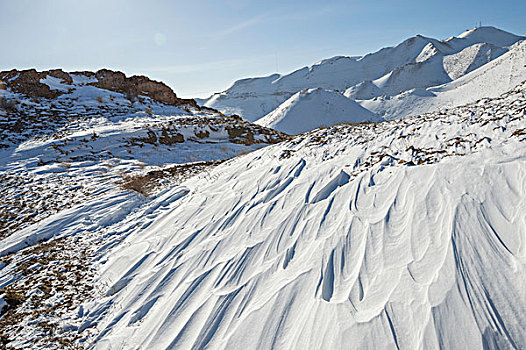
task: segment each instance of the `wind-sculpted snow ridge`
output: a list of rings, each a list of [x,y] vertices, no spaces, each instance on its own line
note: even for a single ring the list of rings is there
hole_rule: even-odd
[[[362,57],[350,57],[340,56],[321,61],[309,67],[305,67],[285,75],[274,74],[266,77],[244,79],[237,81],[225,91],[215,94],[199,102],[206,106],[215,108],[225,113],[235,113],[250,121],[255,121],[271,113],[295,94],[303,90],[320,88],[343,94],[352,99],[372,101],[373,105],[376,99],[381,98],[389,101],[390,97],[409,91],[423,89],[451,82],[484,65],[505,53],[516,43],[524,40],[525,36],[519,36],[491,27],[479,27],[465,32],[458,36],[443,40],[439,40],[419,35],[412,37],[393,47],[388,47]],[[381,110],[381,104],[373,112],[382,116],[386,110]],[[519,82],[512,86],[508,86],[493,97],[510,90]],[[420,110],[418,114],[434,111],[432,108],[424,111]],[[473,102],[475,100],[464,100],[461,104]],[[322,120],[316,127],[324,125]],[[321,98],[319,103],[325,102]]]
[[[112,78],[105,70],[101,81],[96,80],[95,73],[84,72],[70,75],[61,71],[39,72],[31,70],[17,74],[14,70],[0,92],[0,273],[0,348],[64,349],[71,348],[84,329],[74,321],[80,317],[70,313],[86,299],[94,296],[98,288],[92,283],[95,270],[93,262],[100,258],[101,252],[126,235],[117,235],[108,229],[159,196],[167,189],[232,157],[289,139],[288,135],[207,109],[203,109],[179,99],[164,84],[147,82],[143,76],[121,80],[124,74]],[[129,82],[140,95],[122,93]],[[177,105],[170,105],[151,98],[172,102]],[[168,198],[178,197],[172,193]],[[187,194],[182,190],[180,196]]]
[[[151,205],[150,215],[130,214],[123,223],[115,223],[108,231],[125,233],[126,238],[100,261],[102,297],[83,305],[81,318],[85,327],[92,327],[91,345],[98,349],[208,349],[469,348],[526,348],[526,245],[526,83],[504,95],[459,108],[391,122],[335,126],[314,131],[227,162],[170,190],[164,196],[174,195],[170,201],[161,198]]]

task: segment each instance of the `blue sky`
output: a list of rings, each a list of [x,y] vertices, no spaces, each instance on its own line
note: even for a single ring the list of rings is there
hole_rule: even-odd
[[[142,74],[167,83],[182,97],[202,97],[224,89],[239,78],[288,72],[336,55],[360,55],[396,44],[413,35],[420,34],[437,38],[446,38],[473,27],[480,21],[485,25],[492,25],[517,34],[526,35],[526,1],[448,1],[404,1],[309,1],[193,0],[189,1],[75,0],[0,0],[0,41],[2,48],[0,70],[34,68],[41,70],[60,67],[66,70],[94,70],[104,67],[123,71],[128,74]]]

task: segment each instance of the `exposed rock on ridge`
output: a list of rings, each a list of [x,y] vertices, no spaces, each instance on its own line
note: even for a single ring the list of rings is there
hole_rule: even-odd
[[[102,69],[96,72],[88,72],[90,71],[68,73],[60,69],[39,72],[34,69],[24,70],[14,70],[0,72],[0,80],[9,88],[15,92],[24,94],[30,97],[34,97],[52,99],[57,97],[64,93],[63,91],[53,90],[46,84],[40,81],[49,76],[60,79],[62,84],[73,85],[73,80],[72,75],[83,75],[87,77],[96,79],[96,81],[90,82],[89,85],[116,92],[125,94],[131,97],[138,96],[146,96],[156,101],[169,105],[179,106],[180,105],[189,105],[198,108],[196,102],[192,99],[182,99],[178,97],[173,90],[164,83],[152,80],[145,76],[136,76],[127,77],[124,73],[107,69]]]
[[[100,88],[126,94],[147,96],[157,101],[170,105],[176,105],[189,104],[197,107],[197,105],[193,99],[182,99],[178,98],[171,88],[166,85],[166,84],[152,80],[145,76],[138,76],[126,77],[124,73],[118,71],[114,71],[106,69],[101,69],[94,74],[98,81],[90,84]]]
[[[48,76],[54,77],[62,80],[63,83],[72,84],[73,81],[70,75],[60,69],[56,69],[47,71],[39,72],[33,69],[18,71],[20,70],[12,69],[14,70],[0,72],[0,80],[3,81],[6,86],[15,92],[23,94],[32,97],[41,97],[50,99],[55,98],[62,94],[62,91],[51,90],[48,85],[40,82],[41,79],[44,79]]]

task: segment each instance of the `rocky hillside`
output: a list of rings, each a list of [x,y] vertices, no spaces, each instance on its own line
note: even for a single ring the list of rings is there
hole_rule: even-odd
[[[127,78],[123,73],[108,71],[67,73],[60,70],[42,72],[14,70],[0,74],[4,82],[0,105],[0,172],[5,176],[0,191],[2,195],[0,235],[6,236],[29,223],[35,222],[60,209],[79,203],[95,191],[96,185],[130,177],[130,173],[139,169],[144,173],[176,164],[222,161],[238,154],[287,139],[287,135],[244,121],[237,117],[229,117],[210,109],[198,107],[193,100],[178,99],[171,89],[164,84],[139,76]],[[52,189],[53,199],[47,198],[51,194],[45,189]],[[119,163],[118,171],[110,165]],[[148,192],[153,189],[152,184],[147,184]],[[90,186],[82,185],[86,181],[91,182]],[[103,172],[95,171],[102,166]]]
[[[3,89],[8,89],[12,91],[26,96],[30,98],[41,98],[53,99],[63,94],[72,92],[77,87],[80,80],[84,80],[85,85],[92,86],[107,90],[124,94],[130,98],[136,98],[140,96],[150,97],[153,100],[164,104],[176,106],[186,105],[197,106],[194,100],[178,98],[171,88],[164,83],[155,81],[143,76],[138,76],[126,77],[124,73],[106,69],[102,69],[96,72],[85,71],[68,73],[60,69],[39,72],[34,69],[20,71],[15,69],[13,70],[0,72],[0,79],[3,83]],[[52,84],[57,83],[61,84],[60,90]]]
[[[64,228],[71,224],[78,228],[80,222],[109,225],[123,215],[156,198],[159,194],[197,174],[208,172],[214,167],[229,159],[275,143],[290,139],[288,135],[247,122],[236,116],[227,116],[212,109],[200,107],[192,100],[181,99],[166,85],[141,76],[126,77],[123,73],[106,70],[70,73],[59,70],[40,72],[33,70],[19,71],[0,72],[2,81],[0,95],[0,213],[0,348],[22,347],[59,348],[72,347],[80,333],[56,337],[64,330],[48,318],[59,320],[70,310],[93,296],[93,285],[88,283],[94,274],[90,259],[95,257],[100,246],[90,239],[99,240],[92,229],[78,231],[66,238],[47,241],[58,233],[55,229],[47,230],[46,226],[58,214],[69,218],[61,223]],[[105,208],[105,218],[79,213],[94,203],[100,209]]]

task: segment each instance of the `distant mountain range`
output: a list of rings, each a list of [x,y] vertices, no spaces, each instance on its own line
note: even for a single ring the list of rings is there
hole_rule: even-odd
[[[515,35],[493,27],[478,27],[446,40],[439,40],[418,35],[398,44],[361,57],[334,57],[285,75],[276,74],[266,77],[243,79],[235,82],[231,87],[204,100],[198,100],[199,104],[217,109],[225,113],[235,113],[250,121],[290,133],[297,133],[310,130],[316,127],[346,121],[350,122],[388,120],[433,111],[443,107],[452,107],[472,102],[484,97],[495,97],[509,90],[526,79],[526,50],[525,37]],[[314,94],[308,89],[322,89],[326,91]],[[321,106],[331,113],[319,113]],[[303,104],[319,108],[299,107]],[[450,93],[459,88],[459,93]],[[356,103],[360,104],[363,108],[357,108]]]

